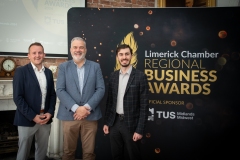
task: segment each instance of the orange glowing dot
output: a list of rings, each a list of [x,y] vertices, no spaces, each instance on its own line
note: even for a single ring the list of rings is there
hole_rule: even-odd
[[[139,32],[139,35],[142,36],[143,34],[143,32]]]
[[[149,134],[148,132],[146,135],[147,138],[150,138],[151,136],[150,132]]]
[[[148,13],[150,15],[154,12],[151,10],[149,10]]]
[[[96,49],[96,47],[93,48]]]
[[[222,39],[227,37],[227,32],[223,30],[219,32],[218,35],[221,39],[222,37]]]
[[[102,45],[102,43],[99,44]]]
[[[155,151],[155,153],[158,153],[156,154],[160,153],[160,148],[156,148]]]
[[[171,46],[173,46],[173,47],[177,45],[177,42],[174,40],[171,41]]]
[[[147,26],[146,29],[148,31],[151,29],[150,26]]]
[[[193,104],[189,102],[189,103],[186,104],[186,108],[190,110],[193,108]]]

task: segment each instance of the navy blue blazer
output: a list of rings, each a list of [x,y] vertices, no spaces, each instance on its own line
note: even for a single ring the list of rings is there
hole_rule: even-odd
[[[40,113],[41,107],[42,96],[39,83],[36,76],[32,66],[30,62],[29,64],[20,67],[16,69],[13,79],[13,99],[15,103],[17,108],[16,109],[14,121],[14,125],[21,126],[33,126],[36,124],[33,120],[36,115]],[[51,119],[48,122],[48,124],[52,122],[52,118],[54,115],[56,100],[56,94],[54,86],[53,76],[51,70],[45,67],[45,71],[47,86],[47,91],[45,104],[45,108],[44,110],[52,115]]]
[[[132,71],[129,78],[126,88],[123,100],[124,100],[123,104],[124,114],[124,121],[126,125],[126,126],[131,133],[135,132],[139,134],[143,135],[144,130],[147,122],[147,120],[149,109],[149,98],[148,100],[149,93],[149,89],[147,80],[147,76],[141,71],[138,70],[132,67]],[[104,118],[104,124],[111,127],[114,123],[116,116],[117,97],[118,93],[119,81],[119,70],[112,73],[111,74],[109,79],[108,88],[108,94],[106,106],[106,110]]]

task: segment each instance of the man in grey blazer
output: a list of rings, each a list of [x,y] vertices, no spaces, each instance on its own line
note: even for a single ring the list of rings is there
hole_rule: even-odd
[[[95,140],[97,129],[98,120],[102,117],[102,115],[99,104],[103,97],[105,92],[105,86],[100,65],[97,63],[86,59],[85,56],[87,52],[86,44],[85,40],[79,37],[74,37],[71,42],[71,46],[70,50],[73,60],[70,60],[59,65],[58,72],[57,82],[56,87],[56,92],[60,102],[59,111],[58,109],[57,118],[62,120],[63,129],[64,143],[63,160],[74,160],[77,146],[78,138],[80,134],[82,144],[83,160],[94,160],[95,158],[94,150],[95,146]]]

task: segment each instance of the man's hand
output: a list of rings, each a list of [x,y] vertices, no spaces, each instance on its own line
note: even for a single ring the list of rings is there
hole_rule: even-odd
[[[51,117],[51,114],[50,113],[46,113],[42,115],[36,115],[34,119],[32,120],[36,123],[42,125],[47,123]]]
[[[103,129],[104,134],[109,134],[109,128],[106,124],[105,126],[104,124]]]
[[[135,132],[133,136],[133,141],[136,141],[141,139],[142,137],[142,135]]]
[[[73,116],[74,118],[74,120],[81,120],[85,118],[90,114],[89,107],[85,106],[79,106],[75,112]]]
[[[46,113],[42,116],[45,116],[45,118],[41,120],[43,120],[41,124],[45,124],[49,121],[52,116],[50,113]]]
[[[34,122],[38,124],[42,123],[43,120],[41,120],[45,118],[45,116],[43,115],[36,115],[33,120]]]

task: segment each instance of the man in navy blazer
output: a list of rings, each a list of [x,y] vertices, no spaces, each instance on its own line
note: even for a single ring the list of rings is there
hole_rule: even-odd
[[[132,160],[141,160],[140,144],[140,140],[143,135],[147,120],[149,108],[148,95],[148,89],[149,91],[146,75],[142,72],[132,67],[130,63],[132,58],[132,50],[129,45],[123,44],[117,47],[116,52],[116,56],[121,66],[121,69],[114,72],[109,76],[108,94],[106,106],[106,112],[104,118],[104,125],[103,130],[105,134],[110,134],[110,139],[112,154],[114,160],[123,160],[127,158],[124,155],[124,150],[127,149],[127,156]]]
[[[46,156],[48,145],[48,141],[50,133],[52,119],[54,115],[56,100],[56,94],[54,86],[53,75],[50,69],[44,67],[42,63],[44,59],[45,55],[43,46],[40,43],[36,42],[29,46],[28,53],[28,58],[30,59],[30,63],[24,66],[22,66],[16,69],[13,80],[13,99],[16,105],[16,109],[14,121],[14,125],[18,126],[19,142],[19,149],[17,155],[17,160],[26,160],[29,155],[32,143],[32,140],[35,134],[35,160],[44,160]]]
[[[56,91],[58,97],[60,101],[60,104],[57,116],[58,119],[62,120],[64,141],[63,147],[64,145],[62,160],[75,160],[75,155],[79,134],[80,134],[82,145],[83,160],[94,160],[95,158],[94,150],[95,146],[95,138],[97,131],[97,127],[98,121],[102,116],[99,104],[103,97],[105,92],[105,86],[100,65],[97,63],[86,59],[85,56],[87,52],[86,44],[85,40],[79,37],[72,38],[70,51],[73,58],[73,60],[70,60],[59,65],[58,72]]]

